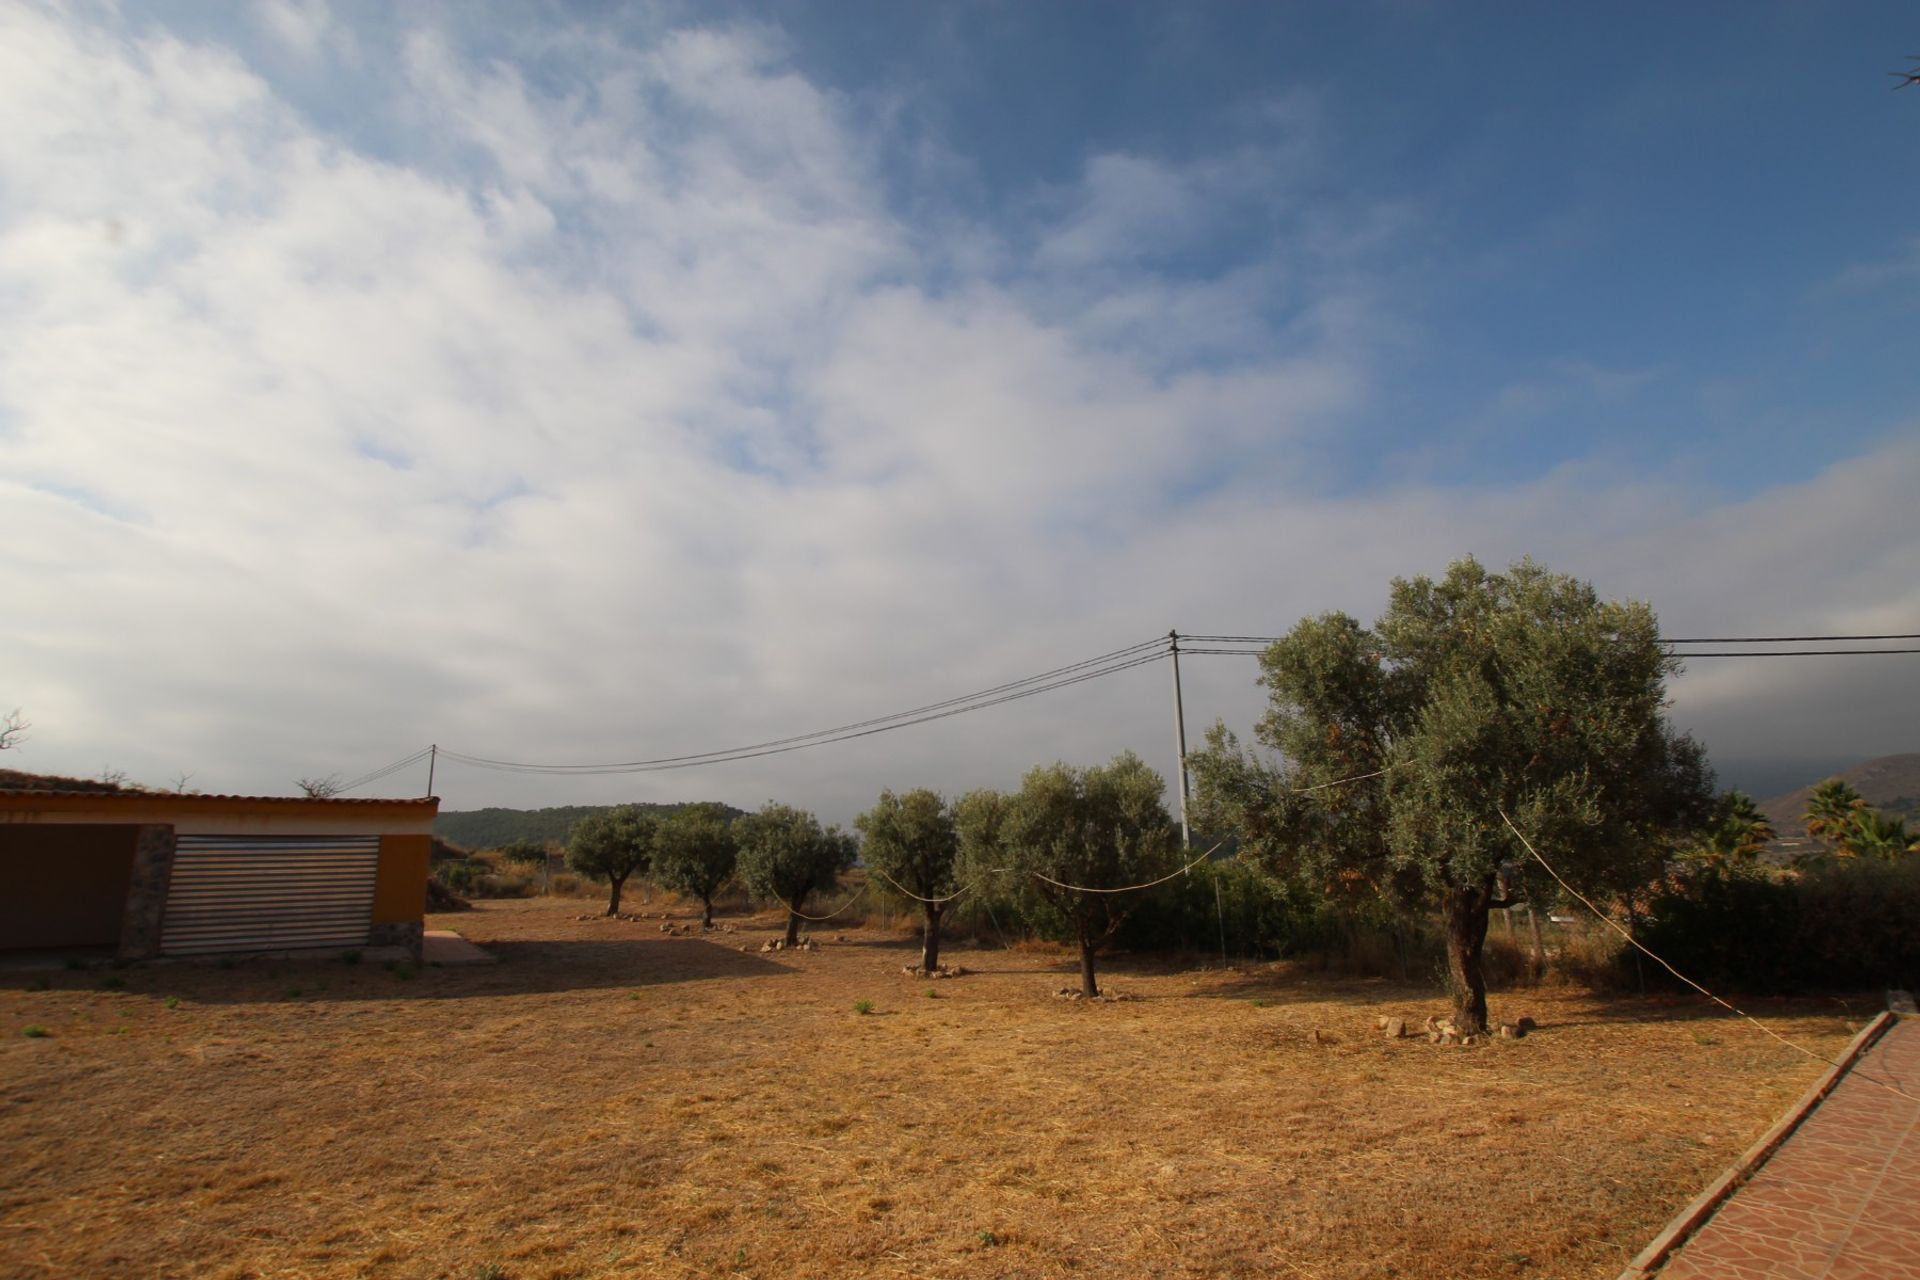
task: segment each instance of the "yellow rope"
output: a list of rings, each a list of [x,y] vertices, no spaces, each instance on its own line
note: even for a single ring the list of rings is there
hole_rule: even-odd
[[[1582,903],[1595,915],[1637,949],[1653,959],[1673,975],[1712,1001],[1749,1022],[1766,1034],[1799,1053],[1837,1069],[1840,1064],[1781,1035],[1685,975],[1642,943],[1563,879],[1526,838],[1502,808],[1500,815],[1508,828],[1528,851],[1564,890]],[[1920,1101],[1918,1097],[1890,1083],[1862,1074],[1860,1078],[1911,1101]]]

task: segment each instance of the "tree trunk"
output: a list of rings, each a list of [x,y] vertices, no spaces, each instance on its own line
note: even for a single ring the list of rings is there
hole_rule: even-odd
[[[1532,970],[1534,982],[1543,979],[1546,966],[1546,956],[1538,914],[1533,904],[1529,902],[1527,907],[1528,921],[1530,929],[1532,946]]]
[[[801,916],[790,907],[785,938],[785,946],[790,947],[797,945]]]
[[[619,911],[624,883],[626,878],[624,875],[617,877],[610,877],[610,900],[606,913],[609,917],[617,915]]]
[[[930,974],[937,970],[939,962],[941,908],[933,903],[923,904],[925,913],[923,944],[922,968]]]
[[[1492,885],[1490,880],[1474,886],[1450,890],[1445,897],[1447,959],[1456,1001],[1455,1022],[1462,1034],[1484,1035],[1487,1025],[1486,991],[1482,963],[1482,952],[1487,931]]]
[[[711,929],[713,925],[712,893],[702,894],[703,908],[703,918],[702,925],[703,929]]]
[[[1081,921],[1078,926],[1080,950],[1082,993],[1088,999],[1096,998],[1100,994],[1096,983],[1094,954],[1095,944],[1089,926],[1085,921]]]

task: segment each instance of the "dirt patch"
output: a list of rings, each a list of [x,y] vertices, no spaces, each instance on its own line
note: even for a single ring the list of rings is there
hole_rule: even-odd
[[[1337,982],[1272,968],[1195,970],[1122,956],[1103,968],[1127,1002],[1055,999],[1077,968],[1065,952],[952,948],[968,980],[934,985],[903,972],[918,947],[881,930],[844,930],[849,945],[761,954],[780,920],[733,918],[740,936],[712,941],[643,922],[577,921],[577,902],[493,901],[445,922],[501,959],[495,966],[419,970],[342,962],[5,975],[0,994],[0,1274],[24,1277],[476,1276],[492,1264],[506,1280],[653,1275],[1039,1277],[1046,1276],[1611,1277],[1675,1210],[1789,1104],[1820,1068],[1754,1031],[1685,1002],[1606,999],[1554,991],[1495,995],[1495,1016],[1537,1020],[1526,1038],[1459,1046],[1381,1035],[1383,1015],[1416,1027],[1447,1009],[1432,993],[1378,982]],[[1779,1030],[1830,1055],[1850,1034],[1836,1003],[1767,1001],[1757,1011]]]

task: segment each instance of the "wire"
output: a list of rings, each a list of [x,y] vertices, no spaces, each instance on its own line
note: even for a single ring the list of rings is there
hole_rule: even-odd
[[[362,775],[335,788],[333,794],[342,794],[395,773],[426,758],[431,753],[432,748],[423,748],[410,755],[383,767]]]
[[[1817,656],[1860,656],[1909,654],[1920,653],[1920,648],[1895,648],[1888,649],[1753,650],[1739,651],[1690,651],[1671,655],[1685,659],[1706,658],[1763,658]],[[1190,654],[1262,657],[1261,651],[1250,649],[1215,648],[1182,648],[1179,652],[1184,656]]]
[[[870,882],[863,881],[859,888],[838,908],[824,916],[812,916],[804,914],[783,898],[777,898],[789,911],[794,917],[812,922],[822,922],[831,919],[845,911],[867,891]]]
[[[1017,690],[994,697],[974,695],[975,701],[952,699],[929,706],[949,708],[919,715],[908,711],[859,723],[875,727],[844,726],[842,730],[825,730],[767,744],[653,760],[600,765],[548,765],[492,760],[442,748],[439,756],[476,767],[511,772],[582,775],[657,772],[768,756],[849,740],[976,711],[1082,683],[1164,659],[1168,652],[1160,650],[1127,658],[1029,688],[1019,688],[1025,681],[996,687]],[[1057,670],[1072,671],[1101,660],[1092,659]]]
[[[1674,976],[1712,1001],[1749,1022],[1768,1035],[1797,1052],[1838,1069],[1840,1064],[1781,1035],[1685,975],[1634,937],[1630,932],[1600,910],[1593,902],[1573,888],[1539,853],[1521,832],[1504,810],[1500,808],[1500,816],[1507,827],[1534,858],[1564,890],[1582,903],[1595,915],[1637,949],[1653,959]],[[1911,1101],[1920,1101],[1920,1097],[1906,1092],[1893,1084],[1863,1074],[1861,1078]]]
[[[1217,844],[1173,873],[1150,882],[1115,888],[1094,888],[1067,884],[1051,878],[1038,871],[1029,871],[1035,878],[1065,890],[1084,893],[1111,894],[1127,893],[1154,887],[1178,877],[1208,859],[1221,845]]]
[[[956,899],[975,888],[980,883],[978,879],[944,897],[924,897],[907,889],[878,867],[868,867],[869,871],[879,876],[903,896],[930,905],[939,905]]]
[[[1728,644],[1791,643],[1861,641],[1906,640],[1920,639],[1920,633],[1902,634],[1777,636],[1773,637],[1715,637],[1669,638],[1661,642],[1668,644]]]

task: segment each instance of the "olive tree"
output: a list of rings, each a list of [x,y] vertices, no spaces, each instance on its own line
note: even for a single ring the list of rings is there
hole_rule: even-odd
[[[1127,889],[1162,877],[1176,866],[1176,830],[1163,802],[1163,779],[1129,751],[1104,766],[1078,768],[1062,763],[1034,768],[1025,775],[1020,790],[999,800],[974,792],[963,801],[961,829],[969,848],[969,863],[996,856],[1026,891],[1034,892],[1067,919],[1078,942],[1083,996],[1099,996],[1094,955],[1116,934],[1138,897]]]
[[[714,895],[734,874],[738,858],[738,841],[726,806],[711,802],[689,804],[667,816],[660,824],[653,867],[655,878],[664,886],[676,892],[698,897],[703,905],[703,927],[712,928]]]
[[[949,903],[936,900],[953,894],[956,887],[956,867],[959,843],[953,811],[938,794],[924,788],[897,796],[890,790],[883,791],[875,806],[854,821],[863,838],[862,857],[868,866],[889,878],[919,901],[924,916],[922,967],[930,973],[939,967],[941,917]]]
[[[593,813],[580,820],[570,833],[566,857],[570,868],[591,878],[605,880],[611,885],[607,916],[618,914],[623,886],[632,873],[646,869],[653,854],[659,821],[654,813],[629,804]]]
[[[789,909],[785,942],[790,946],[798,942],[801,908],[810,895],[831,890],[854,861],[857,848],[852,837],[833,827],[823,827],[811,813],[771,801],[756,812],[737,817],[733,826],[739,845],[738,866],[740,876],[751,894],[760,899],[777,901]]]
[[[1505,905],[1503,887],[1538,885],[1542,876],[1506,825],[1505,814],[1573,885],[1589,895],[1623,894],[1649,881],[1709,813],[1712,780],[1698,744],[1672,730],[1665,715],[1665,681],[1680,665],[1660,643],[1656,618],[1645,604],[1602,601],[1588,584],[1525,560],[1495,575],[1470,558],[1453,564],[1443,579],[1395,579],[1386,613],[1369,629],[1339,612],[1303,621],[1260,656],[1270,703],[1255,735],[1279,760],[1248,754],[1222,724],[1209,732],[1207,749],[1192,756],[1200,823],[1239,835],[1243,852],[1274,872],[1321,888],[1358,883],[1406,902],[1437,905],[1444,920],[1448,969],[1462,1031],[1484,1031],[1487,1013],[1481,958],[1490,907]]]

